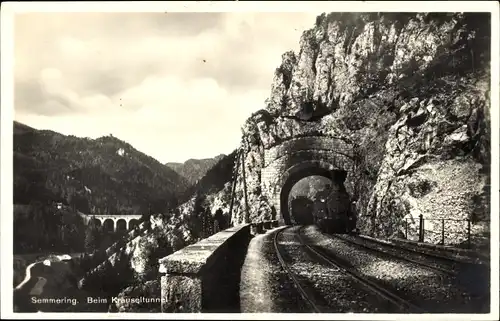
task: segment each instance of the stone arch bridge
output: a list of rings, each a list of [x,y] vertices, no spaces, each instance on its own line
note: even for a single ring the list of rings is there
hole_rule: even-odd
[[[128,230],[133,228],[138,224],[140,219],[142,215],[138,215],[104,214],[87,214],[79,213],[84,219],[87,226],[93,219],[100,228],[102,226],[105,230],[114,232],[122,230]]]

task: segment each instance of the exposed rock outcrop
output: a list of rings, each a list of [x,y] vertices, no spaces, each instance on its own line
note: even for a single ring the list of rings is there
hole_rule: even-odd
[[[270,214],[261,210],[263,201],[273,205],[262,173],[266,165],[266,156],[271,148],[291,138],[305,136],[338,137],[348,144],[355,156],[345,184],[350,195],[358,201],[359,225],[364,233],[385,237],[394,236],[403,231],[404,218],[422,215],[426,218],[487,219],[489,215],[488,205],[490,148],[489,93],[489,33],[488,14],[463,13],[331,13],[317,18],[315,27],[304,32],[300,41],[301,48],[298,53],[288,52],[283,55],[282,65],[277,68],[270,96],[264,109],[254,114],[244,125],[240,151],[244,162],[245,176],[240,163],[236,192],[237,198],[233,214],[233,222],[263,219]],[[450,240],[456,243],[463,241],[465,224],[453,229],[458,235]]]

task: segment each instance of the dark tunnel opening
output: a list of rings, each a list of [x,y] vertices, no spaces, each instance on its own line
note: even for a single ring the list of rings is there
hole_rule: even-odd
[[[314,223],[313,212],[319,209],[324,202],[320,201],[328,194],[332,187],[333,183],[331,179],[320,175],[311,175],[313,176],[308,176],[301,179],[294,184],[289,193],[288,204],[287,204],[291,221],[299,225],[310,225]]]
[[[350,198],[345,189],[344,182],[347,175],[346,171],[335,169],[329,169],[317,166],[311,166],[290,174],[286,179],[281,190],[280,197],[280,205],[281,213],[284,223],[288,225],[296,224],[299,225],[305,225],[316,224],[319,218],[325,219],[331,221],[332,211],[334,217],[339,218],[341,223],[347,220]],[[301,182],[307,178],[321,181],[324,187],[312,192],[313,195],[295,195],[294,188],[299,184],[307,184]],[[336,195],[333,199],[330,195]]]

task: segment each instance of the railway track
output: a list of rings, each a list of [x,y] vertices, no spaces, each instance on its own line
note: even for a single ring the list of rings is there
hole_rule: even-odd
[[[303,227],[298,229],[297,237],[301,245],[310,255],[316,259],[317,263],[336,268],[348,275],[362,287],[362,289],[370,292],[381,298],[388,303],[399,312],[412,312],[417,313],[425,312],[422,309],[394,293],[391,292],[374,282],[370,280],[337,259],[310,245],[305,242],[301,235]],[[285,261],[283,251],[278,242],[279,235],[288,228],[284,228],[277,232],[274,237],[274,246],[281,265],[292,281],[305,302],[307,302],[313,312],[318,313],[322,313],[327,312],[327,308],[322,306],[315,301],[313,292],[301,283],[300,279],[292,270]]]
[[[310,308],[312,313],[324,313],[324,309],[321,308],[315,301],[311,292],[307,290],[307,288],[302,285],[297,276],[293,272],[285,261],[284,258],[284,254],[282,249],[279,245],[278,239],[282,232],[288,228],[284,228],[275,233],[274,238],[274,242],[273,240],[275,250],[280,263],[283,269],[288,275],[301,296]]]
[[[347,243],[354,245],[372,253],[382,255],[388,257],[394,258],[400,260],[419,265],[430,270],[439,272],[454,276],[458,274],[457,272],[451,269],[435,266],[423,261],[413,259],[400,255],[381,250],[381,249],[371,247],[367,245],[360,242],[354,241],[345,237],[335,234],[331,234],[321,233],[325,236],[331,238],[336,238]],[[400,250],[406,252],[409,250],[392,245],[387,245],[396,250]],[[449,262],[455,262],[454,260],[450,259]],[[418,253],[422,256],[426,256],[427,255]]]

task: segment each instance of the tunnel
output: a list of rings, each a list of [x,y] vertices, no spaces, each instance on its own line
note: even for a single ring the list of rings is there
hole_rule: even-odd
[[[347,174],[344,170],[337,169],[332,166],[326,166],[322,163],[312,162],[311,163],[305,164],[288,172],[283,183],[280,194],[280,206],[282,218],[286,225],[299,224],[311,224],[313,221],[312,216],[314,215],[311,213],[309,218],[305,217],[302,217],[298,220],[294,218],[290,212],[289,201],[291,191],[294,185],[301,180],[307,177],[314,176],[321,176],[330,180],[333,188],[339,191],[345,191],[344,182],[346,178]],[[349,203],[349,197],[347,193],[340,193],[346,198],[345,202]]]
[[[305,196],[300,196],[290,201],[289,207],[289,211],[293,219],[297,224],[302,225],[309,225],[315,223],[312,215],[314,208],[314,202],[309,198]]]

